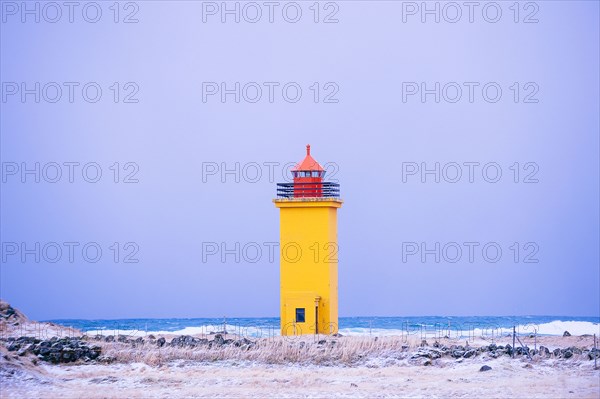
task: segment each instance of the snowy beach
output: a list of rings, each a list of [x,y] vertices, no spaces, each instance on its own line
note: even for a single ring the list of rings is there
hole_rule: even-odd
[[[545,397],[597,398],[600,392],[600,370],[594,368],[594,359],[599,360],[592,335],[520,335],[513,346],[513,336],[505,335],[492,339],[480,336],[462,340],[450,338],[422,339],[420,335],[404,336],[399,335],[321,336],[249,338],[233,334],[160,335],[148,334],[143,337],[127,335],[85,335],[80,331],[53,324],[32,322],[18,313],[4,318],[0,343],[0,398],[60,397],[65,398],[90,398],[251,397],[306,397],[313,398],[346,397],[384,398],[411,397],[475,397],[522,398]]]

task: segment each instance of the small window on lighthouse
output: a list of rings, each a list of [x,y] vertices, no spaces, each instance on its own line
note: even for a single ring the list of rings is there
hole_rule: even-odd
[[[305,321],[305,308],[296,308],[296,322],[299,323],[304,323]]]

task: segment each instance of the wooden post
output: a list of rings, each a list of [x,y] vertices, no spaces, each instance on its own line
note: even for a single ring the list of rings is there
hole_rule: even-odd
[[[516,328],[517,327],[513,326],[513,339],[512,354],[512,358],[514,358],[515,350],[515,342],[516,332]]]
[[[594,363],[595,367],[593,368],[597,369],[597,357],[598,353],[596,339],[596,334],[594,334]]]

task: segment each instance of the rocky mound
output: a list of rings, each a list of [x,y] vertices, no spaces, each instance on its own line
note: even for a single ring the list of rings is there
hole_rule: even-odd
[[[3,321],[13,325],[18,325],[18,324],[27,322],[28,318],[22,313],[17,309],[13,308],[11,305],[4,301],[0,300],[0,322]]]

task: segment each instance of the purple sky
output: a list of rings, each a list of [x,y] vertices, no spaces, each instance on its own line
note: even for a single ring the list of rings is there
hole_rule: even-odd
[[[229,9],[239,8],[239,24],[233,14],[221,14],[221,3],[149,1],[121,4],[117,16],[111,2],[99,2],[102,14],[94,24],[95,8],[67,10],[39,7],[39,23],[17,3],[2,1],[1,47],[1,231],[0,296],[36,319],[79,318],[277,316],[279,311],[279,263],[269,259],[269,247],[279,239],[278,211],[271,202],[287,168],[304,157],[306,144],[311,144],[312,154],[340,184],[344,206],[339,211],[339,315],[599,315],[599,4],[587,1],[520,2],[518,16],[512,2],[480,4],[469,21],[469,9],[438,4],[439,24],[415,2],[322,1],[317,15],[313,2],[280,2],[272,11],[261,3],[227,2]],[[97,246],[103,253],[93,264]]]

